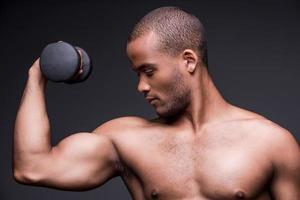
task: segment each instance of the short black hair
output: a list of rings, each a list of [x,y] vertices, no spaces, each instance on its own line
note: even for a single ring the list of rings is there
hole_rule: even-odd
[[[177,55],[186,49],[191,49],[197,52],[201,58],[206,67],[208,67],[207,56],[207,42],[205,36],[205,30],[202,24],[199,19],[195,16],[187,12],[180,8],[176,7],[160,7],[150,12],[146,15],[135,25],[128,38],[128,43],[152,31],[158,35],[160,44],[160,49],[167,53],[171,55]]]

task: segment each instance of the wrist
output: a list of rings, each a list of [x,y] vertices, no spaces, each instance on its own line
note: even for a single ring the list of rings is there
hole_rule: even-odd
[[[40,87],[45,88],[47,84],[48,80],[40,73],[41,74],[38,74],[29,70],[28,77],[28,84],[31,86],[36,87]]]

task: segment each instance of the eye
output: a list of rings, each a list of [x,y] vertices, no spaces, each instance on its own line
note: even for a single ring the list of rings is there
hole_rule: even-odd
[[[147,69],[143,72],[149,77],[152,76],[154,71],[153,69]]]

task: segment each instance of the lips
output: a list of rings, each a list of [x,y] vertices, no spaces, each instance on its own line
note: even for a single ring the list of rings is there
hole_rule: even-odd
[[[154,97],[147,96],[146,99],[150,104],[153,100],[158,99]]]

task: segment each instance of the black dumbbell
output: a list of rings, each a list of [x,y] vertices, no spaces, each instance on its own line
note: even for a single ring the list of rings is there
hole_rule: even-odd
[[[91,73],[92,69],[92,65],[91,60],[88,55],[83,49],[79,47],[75,47],[68,43],[62,41],[58,41],[60,42],[51,43],[46,46],[43,50],[40,57],[40,67],[43,74],[48,80],[55,82],[76,83],[84,81],[88,78]],[[79,73],[82,68],[82,73]]]

